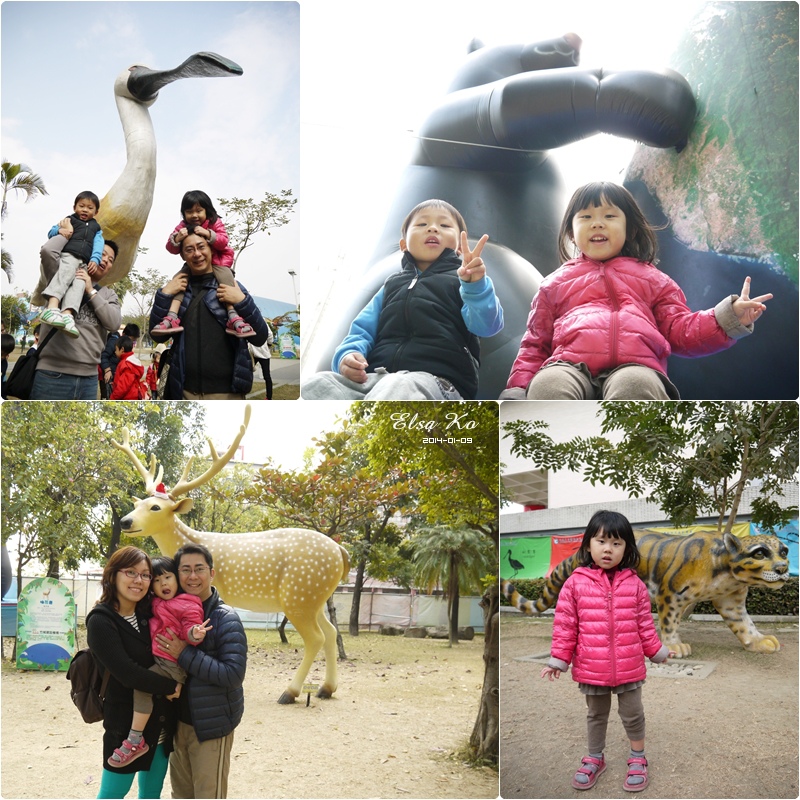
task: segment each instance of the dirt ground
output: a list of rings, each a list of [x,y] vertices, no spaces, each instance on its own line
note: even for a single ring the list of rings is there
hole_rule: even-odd
[[[646,747],[651,782],[641,796],[652,798],[798,798],[798,625],[794,623],[756,623],[761,632],[776,635],[783,648],[776,654],[762,655],[746,652],[723,622],[681,622],[681,638],[692,645],[693,655],[680,662],[717,662],[708,678],[649,677],[643,691],[647,723]],[[629,794],[621,790],[630,746],[613,703],[605,752],[608,768],[590,792],[573,791],[569,782],[586,752],[586,705],[569,673],[552,683],[539,677],[544,662],[517,659],[548,653],[552,634],[552,618],[528,618],[504,612],[501,622],[501,710],[500,780],[502,798],[618,798]]]
[[[229,784],[230,798],[496,798],[499,778],[495,769],[470,767],[461,756],[477,716],[483,673],[483,636],[449,649],[447,641],[362,634],[356,638],[343,635],[348,660],[339,662],[339,688],[332,699],[323,701],[312,696],[308,708],[303,699],[288,707],[276,703],[300,661],[298,635],[288,631],[290,646],[280,645],[277,632],[247,632],[250,648],[245,686],[245,715],[235,734]],[[70,700],[64,673],[20,673],[4,659],[2,670],[2,748],[0,781],[2,798],[94,798],[100,786],[102,724],[85,725]],[[325,668],[318,658],[308,682],[320,682]],[[168,776],[161,797],[172,796]],[[128,797],[136,797],[136,783]]]

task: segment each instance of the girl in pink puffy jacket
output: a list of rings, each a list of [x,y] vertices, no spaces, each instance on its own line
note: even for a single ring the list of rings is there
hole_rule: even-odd
[[[191,232],[207,239],[212,252],[212,269],[217,280],[221,285],[235,286],[234,274],[232,268],[234,260],[234,252],[229,243],[229,238],[223,221],[217,213],[209,196],[201,190],[193,190],[186,193],[181,202],[181,212],[182,218],[168,238],[166,249],[172,254],[180,254],[180,244]],[[184,330],[178,314],[183,297],[183,291],[175,295],[167,315],[150,333],[177,333]],[[239,315],[231,304],[226,304],[228,315],[226,332],[239,338],[247,338],[255,335],[253,328]],[[188,269],[185,264],[180,272],[189,275]]]
[[[203,617],[202,601],[198,597],[181,592],[177,576],[177,570],[173,559],[168,557],[152,558],[151,587],[154,593],[152,608],[153,616],[148,621],[155,663],[150,669],[175,680],[178,685],[178,691],[167,699],[176,699],[180,694],[180,690],[186,679],[186,673],[177,663],[175,657],[160,649],[157,643],[156,634],[164,634],[168,627],[191,645],[197,645],[204,640],[207,632],[211,627]],[[150,749],[143,737],[143,732],[153,708],[152,695],[138,690],[133,690],[134,710],[131,728],[128,736],[106,761],[110,767],[119,768],[145,754]],[[142,580],[143,592],[149,588]]]
[[[741,295],[726,297],[713,309],[692,313],[678,284],[652,264],[658,249],[654,230],[628,190],[610,182],[590,183],[574,192],[559,231],[559,255],[567,262],[543,280],[533,301],[526,329],[502,399],[620,399],[624,400],[679,399],[678,391],[667,377],[667,359],[670,354],[692,357],[709,355],[731,347],[736,340],[751,333],[771,294],[750,299],[750,277],[745,279]]]
[[[588,752],[572,780],[573,788],[583,790],[591,788],[606,768],[603,752],[612,694],[618,696],[618,710],[630,742],[631,750],[623,788],[630,792],[642,791],[648,784],[647,761],[644,754],[645,718],[641,694],[646,675],[645,656],[654,662],[663,662],[674,653],[661,643],[655,630],[647,588],[635,572],[640,558],[630,523],[623,515],[609,511],[599,511],[590,519],[577,556],[580,564],[565,582],[559,594],[555,615],[551,656],[540,677],[554,680],[571,665],[573,677],[585,697],[588,710]]]

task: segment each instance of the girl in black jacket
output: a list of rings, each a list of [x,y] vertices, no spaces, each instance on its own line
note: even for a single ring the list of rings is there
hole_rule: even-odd
[[[152,594],[150,590],[152,571],[150,559],[145,552],[135,547],[122,547],[111,556],[103,572],[101,599],[86,617],[88,644],[101,669],[111,672],[104,701],[103,772],[98,798],[124,798],[131,787],[134,775],[138,772],[138,798],[159,798],[167,768],[176,722],[176,708],[169,701],[176,691],[176,682],[148,669],[154,662],[148,624]],[[145,753],[122,768],[109,769],[107,761],[120,741],[127,739],[133,711],[133,688],[154,694],[154,710],[143,732],[142,744],[138,745]]]

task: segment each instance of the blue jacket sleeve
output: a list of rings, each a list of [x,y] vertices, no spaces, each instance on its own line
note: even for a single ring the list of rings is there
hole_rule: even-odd
[[[503,310],[497,297],[491,279],[485,275],[482,279],[471,283],[461,282],[460,291],[463,303],[462,310],[462,317],[469,331],[475,335],[483,338],[493,336],[502,330],[504,323]]]
[[[57,235],[58,235],[59,227],[56,223],[48,232],[48,238],[52,238]]]
[[[246,636],[242,623],[235,613],[229,611],[223,614],[212,614],[212,622],[216,628],[214,656],[199,648],[186,647],[179,657],[179,664],[190,674],[209,684],[230,689],[242,686],[246,672],[247,644]]]
[[[334,372],[339,372],[339,366],[343,357],[348,353],[355,351],[361,353],[366,359],[374,344],[378,326],[378,321],[382,308],[384,292],[383,287],[381,288],[351,324],[348,334],[335,351],[332,360],[332,368]]]
[[[94,237],[92,252],[90,260],[98,264],[99,264],[102,257],[105,243],[102,231],[101,229]]]

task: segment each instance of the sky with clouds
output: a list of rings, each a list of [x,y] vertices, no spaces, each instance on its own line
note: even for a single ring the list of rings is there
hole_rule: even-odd
[[[150,110],[159,151],[154,203],[140,244],[150,249],[136,264],[156,267],[168,277],[180,267],[177,257],[165,252],[166,239],[180,219],[180,198],[190,189],[204,189],[213,199],[239,197],[261,199],[265,191],[291,189],[297,198],[300,191],[299,119],[299,4],[292,2],[40,2],[11,0],[2,4],[2,157],[14,163],[26,163],[43,178],[49,194],[24,204],[21,196],[8,197],[9,211],[3,226],[3,247],[13,255],[15,278],[11,284],[2,276],[2,290],[32,290],[38,277],[38,252],[50,227],[71,211],[75,194],[88,188],[102,198],[125,166],[125,142],[114,100],[113,83],[118,74],[135,63],[157,69],[172,69],[196,51],[213,51],[243,67],[242,77],[181,80],[164,87]],[[288,225],[260,238],[240,259],[236,275],[253,294],[294,304],[294,288],[288,271],[299,267],[300,227],[297,213]]]

